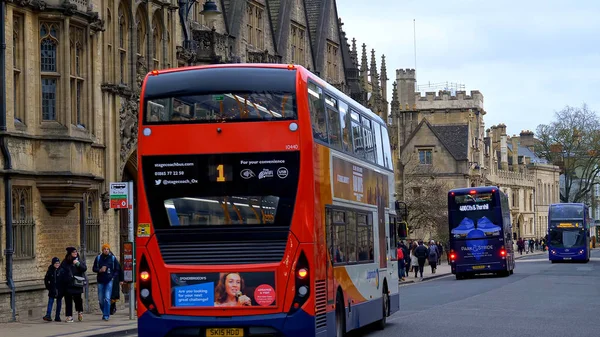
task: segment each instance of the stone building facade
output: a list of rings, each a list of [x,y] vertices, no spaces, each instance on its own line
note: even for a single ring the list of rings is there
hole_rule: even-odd
[[[6,249],[6,218],[10,216],[14,237],[13,275],[17,319],[41,318],[47,296],[41,281],[53,255],[64,258],[66,246],[76,246],[85,252],[89,268],[89,310],[96,310],[95,276],[91,272],[92,262],[102,243],[109,243],[116,255],[120,255],[120,247],[127,237],[127,214],[109,208],[108,191],[110,181],[137,181],[137,111],[141,81],[149,70],[189,65],[223,63],[293,63],[305,66],[355,99],[383,116],[387,116],[385,56],[378,70],[374,50],[368,65],[366,45],[362,44],[362,60],[358,60],[356,40],[348,41],[337,13],[337,5],[335,0],[215,0],[222,15],[208,23],[202,14],[204,0],[193,3],[187,18],[176,0],[0,0],[5,2],[7,131],[2,133],[10,152],[12,168],[0,170],[1,177],[9,176],[12,207],[9,213],[5,212],[5,198],[0,196],[0,252]],[[7,255],[0,257],[0,322],[12,320],[11,296],[6,273]],[[1,196],[7,187],[0,179]],[[187,23],[182,30],[181,20]]]
[[[513,227],[513,236],[517,238],[538,238],[546,237],[548,210],[550,204],[559,202],[559,186],[560,168],[537,156],[534,152],[534,133],[527,130],[521,132],[519,136],[514,135],[510,138],[506,133],[506,125],[502,124],[486,129],[485,147],[486,169],[486,183],[490,185],[497,185],[508,196]]]
[[[478,91],[471,91],[470,95],[463,91],[459,91],[454,95],[447,91],[421,93],[415,93],[415,71],[411,69],[403,70],[397,70],[391,106],[391,135],[397,171],[398,192],[402,195],[410,192],[407,188],[411,180],[411,175],[426,174],[446,182],[449,188],[480,185],[483,178],[483,149],[484,127],[483,117],[486,113],[483,106],[483,95]]]
[[[424,188],[415,185],[423,185],[423,177],[430,177],[429,184],[437,188],[442,187],[448,189],[473,186],[492,185],[498,186],[509,196],[514,237],[537,238],[545,236],[548,205],[558,201],[559,168],[536,156],[534,152],[534,134],[530,131],[523,131],[519,136],[507,137],[505,124],[485,129],[484,118],[486,114],[483,95],[478,91],[471,91],[469,96],[463,90],[452,94],[446,91],[421,93],[415,92],[415,71],[411,69],[396,70],[396,76],[391,104],[391,135],[396,165],[397,192],[404,198],[412,198]],[[420,237],[427,237],[428,233],[419,233]],[[433,181],[444,183],[435,185]]]

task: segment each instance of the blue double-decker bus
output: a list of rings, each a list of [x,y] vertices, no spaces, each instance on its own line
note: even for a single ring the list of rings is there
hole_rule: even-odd
[[[549,259],[553,264],[557,261],[578,261],[589,262],[591,252],[589,248],[590,242],[590,225],[592,222],[590,215],[588,206],[582,203],[561,203],[550,205],[548,217],[548,241]]]
[[[450,260],[452,273],[456,275],[456,279],[461,279],[471,275],[483,273],[493,273],[505,276],[512,274],[515,267],[511,221],[507,196],[495,186],[451,189],[448,194],[448,208],[450,239]]]

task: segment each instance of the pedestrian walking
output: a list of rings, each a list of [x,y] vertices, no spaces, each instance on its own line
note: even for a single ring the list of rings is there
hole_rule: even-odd
[[[59,293],[60,281],[60,273],[59,273],[61,264],[59,257],[53,257],[47,271],[44,279],[45,287],[48,291],[48,301],[46,314],[43,318],[43,320],[48,321],[52,321],[52,309],[56,300],[55,322],[61,322],[60,314],[62,305],[62,294]]]
[[[429,264],[431,267],[432,274],[435,274],[438,260],[440,255],[438,249],[437,245],[435,244],[434,240],[431,240],[428,249],[428,260]]]
[[[427,247],[425,247],[422,240],[420,240],[417,247],[415,248],[414,255],[416,256],[418,263],[418,270],[420,274],[420,279],[422,282],[423,278],[423,275],[424,267],[426,260],[427,260],[429,251]]]
[[[115,256],[111,253],[109,244],[104,244],[102,247],[102,253],[99,254],[94,261],[93,272],[97,273],[97,280],[98,298],[103,320],[108,321],[110,317],[113,282],[115,278],[119,279],[120,266]]]
[[[75,305],[75,309],[78,315],[78,321],[83,321],[83,309],[82,294],[86,282],[85,275],[87,268],[85,261],[81,260],[76,248],[72,247],[66,247],[67,253],[60,266],[61,282],[61,290],[64,295],[66,310],[65,309],[66,318],[66,322],[71,323],[73,322],[73,302]]]
[[[397,250],[398,270],[398,274],[399,280],[404,281],[404,273],[405,269],[404,262],[404,256],[402,248],[402,243],[400,242],[399,241]]]

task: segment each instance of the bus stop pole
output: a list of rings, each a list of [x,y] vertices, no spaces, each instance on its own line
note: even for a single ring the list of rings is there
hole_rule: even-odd
[[[132,251],[133,257],[133,274],[135,274],[135,255],[134,228],[134,186],[133,181],[129,181],[128,184],[128,241],[132,242],[132,247],[134,247]],[[129,290],[130,292],[129,299],[129,319],[131,320],[135,319],[135,278],[134,276]]]

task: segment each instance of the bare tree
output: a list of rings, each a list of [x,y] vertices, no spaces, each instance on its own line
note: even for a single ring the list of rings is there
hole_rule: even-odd
[[[598,176],[600,172],[600,121],[596,113],[590,110],[584,103],[580,108],[568,106],[555,113],[555,120],[548,124],[542,124],[537,127],[537,139],[535,150],[537,155],[560,167],[562,178],[560,192],[560,198],[562,202],[584,202],[589,194],[598,183]]]
[[[448,231],[447,195],[449,188],[445,182],[435,177],[436,170],[430,165],[420,165],[418,157],[413,152],[402,156],[403,181],[404,201],[407,205],[409,213],[408,221],[409,234],[419,231],[423,231],[431,233],[436,236],[436,239],[444,239],[439,236]]]

